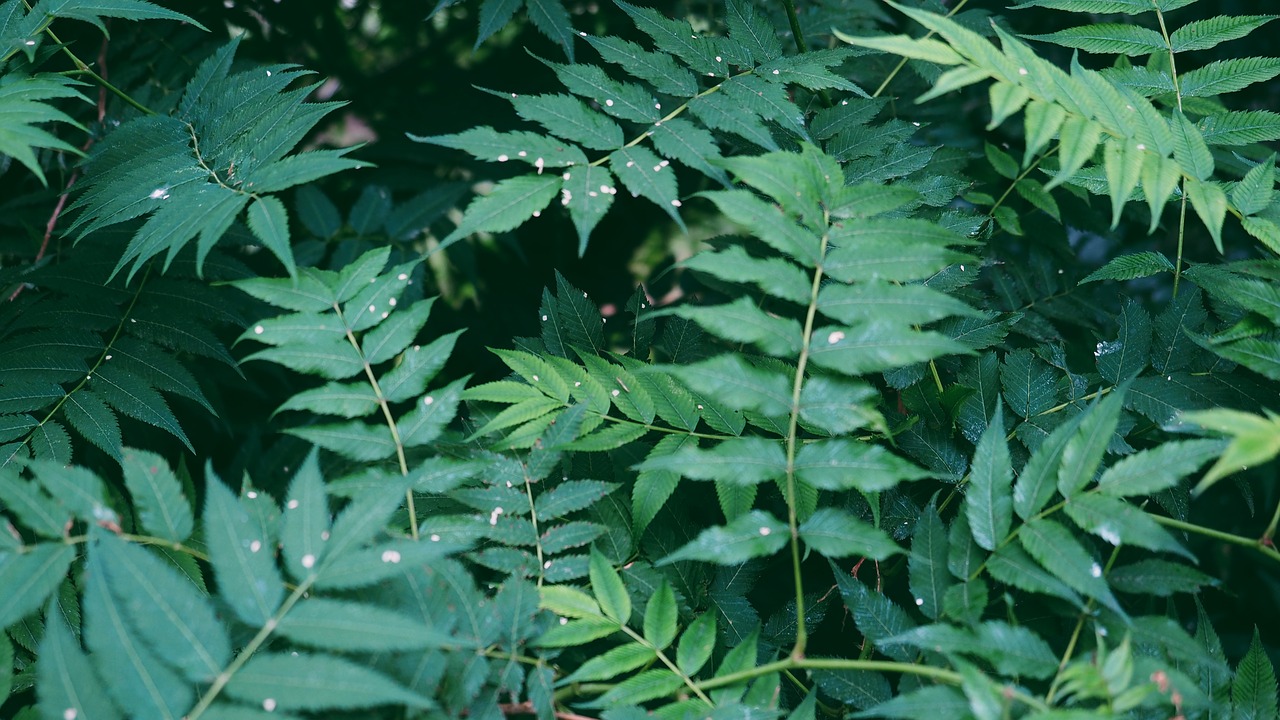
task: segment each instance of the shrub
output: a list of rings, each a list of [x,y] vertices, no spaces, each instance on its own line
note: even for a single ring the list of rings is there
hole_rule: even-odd
[[[231,3],[186,15],[140,0],[0,3],[0,135],[9,229],[0,252],[6,307],[0,335],[0,711],[13,718],[630,717],[1277,717],[1275,600],[1280,357],[1280,204],[1273,194],[1280,115],[1265,109],[1280,63],[1245,46],[1275,15],[1221,15],[1195,0],[1031,0],[999,14],[930,2],[767,4],[739,0],[683,13],[616,2],[617,10],[537,2],[440,3],[425,26],[403,9],[355,2],[320,11]],[[502,69],[528,43],[552,42],[491,95],[510,107],[457,131],[403,107],[400,63]],[[375,96],[284,63],[307,49],[338,78],[385,77]],[[479,12],[475,55],[458,41],[468,13]],[[484,104],[484,91],[448,87],[451,102]],[[365,148],[333,139],[343,128],[377,139]],[[495,320],[509,291],[523,320]],[[321,127],[342,102],[352,100],[341,126]]]

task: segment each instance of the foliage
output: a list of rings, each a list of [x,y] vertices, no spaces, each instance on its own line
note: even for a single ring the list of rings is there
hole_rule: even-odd
[[[716,8],[580,7],[551,0],[450,2],[411,11],[357,1],[299,15],[274,3],[224,3],[183,15],[144,0],[0,2],[0,146],[8,236],[0,244],[0,686],[0,715],[17,718],[638,717],[1274,718],[1280,450],[1280,207],[1275,188],[1274,60],[1249,51],[1275,15],[1223,16],[1196,0],[1033,0],[992,13],[929,2],[820,1],[807,8],[734,0]],[[526,72],[476,78],[459,111],[462,130],[397,98],[400,63],[440,63],[423,88],[443,73],[524,63]],[[525,21],[568,61],[545,59]]]

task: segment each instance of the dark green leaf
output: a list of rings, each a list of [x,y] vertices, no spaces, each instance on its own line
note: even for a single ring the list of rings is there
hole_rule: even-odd
[[[953,581],[947,567],[948,549],[947,531],[931,503],[922,513],[913,532],[909,562],[909,584],[917,606],[924,615],[935,620],[941,612],[944,594]]]
[[[1005,435],[1002,410],[998,404],[995,416],[983,434],[975,450],[974,459],[971,465],[968,490],[965,495],[966,516],[974,539],[978,545],[987,550],[992,550],[1005,539],[1011,528],[1013,509],[1012,487],[1013,473]]]

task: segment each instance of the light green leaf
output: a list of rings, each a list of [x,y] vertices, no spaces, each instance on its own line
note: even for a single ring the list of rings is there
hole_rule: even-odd
[[[1164,272],[1173,272],[1174,266],[1163,253],[1150,250],[1117,256],[1081,280],[1080,284],[1105,280],[1127,280],[1147,277]]]
[[[885,282],[874,281],[855,285],[827,284],[820,290],[818,301],[819,311],[837,321],[852,324],[880,319],[906,324],[921,325],[954,315],[979,316],[978,312],[964,303],[934,289],[919,285],[897,285]]]
[[[834,33],[837,38],[846,43],[912,59],[921,60],[942,65],[958,65],[964,63],[964,59],[946,43],[928,38],[915,38],[905,35],[889,35],[865,37],[851,36],[836,29]]]
[[[118,523],[120,517],[106,504],[104,484],[98,476],[86,468],[78,466],[68,466],[45,460],[34,460],[29,466],[36,480],[53,497],[64,506],[72,511],[77,518],[89,524]]]
[[[16,623],[43,605],[50,594],[54,592],[65,577],[72,561],[75,557],[75,548],[69,544],[41,543],[30,547],[27,552],[19,554],[6,553],[0,561],[0,587],[7,588],[0,600],[0,628],[6,628]]]
[[[602,618],[600,607],[590,595],[576,588],[562,585],[547,585],[540,588],[540,607],[564,616],[576,618]]]
[[[398,309],[393,298],[387,311],[383,313],[389,316],[365,334],[361,341],[361,347],[367,363],[374,365],[387,361],[404,351],[413,341],[429,317],[435,298],[429,298],[414,303],[405,309]]]
[[[108,694],[102,680],[94,670],[76,637],[72,633],[65,618],[51,606],[46,613],[45,631],[38,650],[40,662],[36,664],[36,679],[38,706],[43,717],[63,718],[74,712],[74,718],[86,720],[117,720],[123,716]]]
[[[643,471],[669,471],[692,479],[717,481],[737,485],[752,485],[784,477],[786,472],[786,458],[781,444],[777,440],[759,437],[725,439],[709,449],[701,449],[691,444],[683,446],[668,455],[652,456],[638,467]]]
[[[481,160],[492,162],[505,162],[509,160],[516,160],[536,166],[547,168],[587,165],[588,160],[580,148],[575,145],[538,133],[522,131],[512,132],[499,132],[487,126],[478,126],[457,134],[433,136],[418,136],[409,134],[411,140],[462,150]]]
[[[699,91],[696,79],[689,69],[676,62],[672,56],[666,53],[646,51],[635,43],[614,37],[600,37],[588,36],[584,39],[597,50],[605,61],[619,65],[630,74],[651,83],[656,91],[678,97],[694,97]]]
[[[1108,140],[1104,145],[1104,167],[1111,196],[1112,208],[1112,229],[1118,226],[1123,209],[1139,183],[1146,153],[1126,140]]]
[[[813,375],[803,384],[800,400],[800,422],[808,426],[813,426],[832,435],[843,435],[866,426],[883,427],[885,420],[874,407],[873,398],[879,397],[872,387],[864,383],[839,377],[829,377],[822,375]]]
[[[647,701],[671,695],[684,685],[681,678],[667,669],[655,669],[643,672],[615,685],[607,692],[595,701],[597,705],[605,707],[627,706],[635,706]]]
[[[972,350],[957,341],[936,332],[915,330],[909,327],[878,320],[849,327],[821,327],[814,330],[810,353],[811,361],[818,366],[850,375],[860,375],[888,370],[953,354],[973,354]]]
[[[730,183],[726,174],[717,164],[721,159],[721,154],[716,142],[716,138],[708,130],[682,118],[673,118],[651,127],[649,136],[655,150],[668,159],[676,160],[709,176],[727,187]]]
[[[1256,142],[1266,142],[1280,137],[1280,113],[1262,110],[1256,111],[1226,111],[1206,116],[1198,124],[1206,143],[1217,146],[1244,145]]]
[[[796,455],[794,466],[796,476],[805,483],[819,489],[836,490],[858,489],[864,492],[875,492],[893,487],[902,482],[931,477],[930,473],[891,453],[881,445],[859,442],[846,438],[816,440],[804,443]]]
[[[565,681],[580,682],[587,682],[608,680],[641,667],[656,660],[657,654],[655,650],[642,644],[632,642],[613,648],[600,655],[590,658],[569,675],[565,677]]]
[[[1270,205],[1274,195],[1275,177],[1275,154],[1273,153],[1269,158],[1250,168],[1242,180],[1230,189],[1231,204],[1243,214],[1250,215],[1261,212]]]
[[[798,355],[802,344],[802,332],[799,323],[795,320],[772,315],[759,308],[754,300],[749,297],[742,297],[730,303],[713,306],[683,306],[673,309],[672,314],[694,321],[710,333],[735,343],[752,343],[765,353],[779,357],[788,358]]]
[[[1114,435],[1123,403],[1126,387],[1122,385],[1086,412],[1076,432],[1066,444],[1062,452],[1062,461],[1058,471],[1057,488],[1068,500],[1086,486],[1093,478]]]
[[[1173,52],[1178,53],[1190,51],[1210,49],[1224,42],[1244,37],[1260,27],[1276,19],[1276,15],[1252,15],[1230,16],[1223,15],[1207,19],[1190,22],[1174,31],[1170,37]]]
[[[1086,595],[1093,598],[1120,615],[1124,614],[1102,576],[1102,567],[1065,527],[1048,518],[1033,518],[1022,527],[1018,536],[1023,548],[1033,557],[1057,580]]]
[[[917,606],[928,618],[937,619],[942,608],[944,594],[953,581],[947,567],[948,549],[948,539],[946,529],[939,518],[935,506],[931,503],[922,512],[913,531],[908,568],[909,584]]]
[[[642,196],[659,206],[665,212],[684,230],[685,226],[678,212],[681,203],[679,199],[675,171],[670,169],[667,161],[659,159],[653,152],[642,146],[635,146],[618,150],[609,155],[610,166],[621,182],[634,196]]]
[[[150,534],[177,543],[186,540],[191,534],[194,522],[191,507],[182,492],[182,485],[163,458],[147,451],[130,449],[125,451],[122,463],[124,481],[137,508],[141,525]]]
[[[276,653],[258,652],[225,686],[227,696],[261,706],[266,702],[279,711],[303,710],[354,709],[391,704],[404,705],[415,708],[430,708],[435,705],[432,701],[402,687],[386,676],[351,661],[331,656],[296,653]]]
[[[1173,486],[1184,477],[1189,475],[1220,454],[1224,447],[1223,441],[1202,439],[1168,442],[1123,458],[1105,471],[1099,480],[1099,490],[1106,494],[1119,497],[1145,495],[1150,495]]]
[[[350,459],[359,461],[382,460],[395,455],[396,447],[385,424],[372,425],[362,420],[353,420],[348,422],[309,425],[286,429],[287,433],[301,438],[320,447],[334,452]]]
[[[1031,97],[1030,92],[1021,86],[1005,83],[993,83],[989,89],[989,98],[992,110],[992,119],[986,128],[992,131],[1028,103]]]
[[[1216,61],[1185,73],[1180,79],[1180,89],[1184,98],[1212,97],[1240,90],[1256,83],[1266,82],[1280,75],[1280,58],[1245,57]]]
[[[324,415],[332,415],[349,419],[369,416],[378,409],[378,400],[367,380],[346,383],[329,382],[320,387],[302,391],[292,396],[278,408],[277,412],[288,410],[303,410]]]
[[[697,560],[722,565],[737,565],[753,558],[773,555],[786,545],[788,533],[786,525],[765,511],[753,510],[737,518],[725,526],[712,527],[704,530],[694,540],[659,561],[657,565],[665,565],[684,560]]]
[[[705,612],[689,625],[680,639],[677,649],[676,663],[681,672],[689,676],[695,675],[706,663],[710,658],[716,642],[716,619],[713,613]]]
[[[988,560],[987,569],[993,578],[1007,585],[1031,592],[1047,594],[1061,598],[1079,608],[1085,608],[1084,603],[1074,590],[1054,575],[1047,572],[1022,550],[1018,545],[1010,544],[1001,547]]]
[[[631,598],[619,575],[607,558],[597,550],[593,549],[590,560],[590,578],[592,590],[605,616],[619,623],[626,624],[631,616]]]
[[[837,508],[820,508],[800,526],[799,533],[805,543],[822,555],[833,558],[854,556],[882,560],[903,550],[883,531]]]
[[[58,540],[64,536],[67,523],[72,516],[69,510],[60,506],[56,500],[47,494],[35,483],[9,476],[5,476],[0,483],[0,500],[6,511],[15,515],[22,524],[42,537]]]
[[[969,487],[965,495],[966,516],[974,539],[978,545],[987,550],[992,550],[1005,539],[1011,528],[1013,508],[1012,489],[1013,472],[1005,435],[1002,407],[998,404],[995,416],[984,432],[975,450],[969,477]]]
[[[1156,31],[1134,25],[1110,23],[1098,23],[1089,25],[1069,28],[1049,34],[1025,36],[1031,39],[1048,42],[1093,53],[1117,54],[1129,56],[1147,55],[1167,51],[1162,36]]]
[[[749,365],[740,355],[727,354],[689,365],[672,367],[669,371],[696,393],[734,410],[749,410],[768,416],[782,415],[789,411],[791,402],[791,379],[775,371]]]
[[[84,623],[83,638],[91,653],[90,658],[113,699],[132,714],[171,720],[177,720],[191,707],[194,693],[191,684],[182,678],[143,641],[123,602],[111,592],[111,583],[100,552],[90,552],[86,564],[83,604]],[[66,546],[61,549],[71,553],[73,548]]]
[[[382,652],[418,650],[448,643],[450,638],[401,613],[377,606],[345,600],[325,598],[312,598],[296,604],[278,625],[278,632],[293,642],[318,649],[354,652]]]
[[[207,478],[206,501],[203,517],[204,538],[209,550],[210,562],[214,569],[220,595],[240,620],[259,628],[271,618],[283,599],[284,588],[274,561],[274,549],[268,545],[269,539],[263,535],[261,526],[253,520],[229,489],[217,479],[210,466],[206,471]]]
[[[804,228],[752,193],[744,190],[707,192],[704,196],[713,201],[723,214],[734,222],[750,230],[753,234],[778,251],[807,267],[813,267],[817,264],[820,244],[818,236]]]
[[[669,646],[676,636],[678,615],[675,595],[670,583],[664,580],[657,590],[651,597],[646,606],[643,621],[643,637],[658,650],[662,650]]]
[[[1201,493],[1223,477],[1247,468],[1267,463],[1280,452],[1280,422],[1273,416],[1264,417],[1224,408],[1217,408],[1191,412],[1182,412],[1179,419],[1231,437],[1230,443],[1219,459],[1194,488],[1196,493]]]
[[[1024,118],[1026,143],[1022,167],[1029,167],[1031,158],[1045,148],[1058,133],[1067,118],[1067,111],[1055,103],[1033,100],[1028,103]]]
[[[1113,14],[1135,15],[1158,10],[1166,12],[1191,4],[1197,0],[1115,0],[1029,0],[1011,8],[1015,9],[1024,9],[1034,7],[1040,7],[1080,13]]]
[[[1045,186],[1045,190],[1050,190],[1068,180],[1091,158],[1102,137],[1102,131],[1099,123],[1077,116],[1070,116],[1062,124],[1059,135],[1059,169]]]
[[[119,607],[136,632],[165,663],[177,669],[191,682],[209,682],[220,673],[232,657],[230,640],[212,605],[191,583],[169,564],[142,548],[122,540],[112,533],[95,528],[91,532],[90,553],[97,555],[96,563],[103,569]]]
[[[1172,535],[1147,514],[1121,499],[1094,493],[1083,493],[1066,504],[1066,513],[1079,528],[1099,537],[1115,546],[1131,545],[1159,552],[1169,552],[1181,554],[1191,559],[1195,558]]]
[[[471,202],[457,228],[442,240],[438,250],[476,232],[506,232],[519,226],[545,208],[561,189],[562,179],[558,174],[516,176],[498,183],[490,193]]]
[[[1222,230],[1228,206],[1226,195],[1219,185],[1211,181],[1203,181],[1192,178],[1187,178],[1184,186],[1188,197],[1194,210],[1208,230],[1219,252],[1223,253]]]
[[[623,145],[624,137],[621,128],[613,120],[590,108],[578,98],[563,94],[531,95],[513,95],[510,100],[521,118],[539,123],[552,134],[591,149],[600,150],[613,150]]]
[[[637,28],[652,38],[658,50],[678,56],[695,72],[703,75],[710,74],[724,76],[728,74],[728,65],[716,55],[712,44],[692,33],[688,22],[668,18],[652,8],[640,7],[618,0],[617,5],[631,17]]]
[[[295,474],[285,495],[281,535],[284,564],[290,575],[300,580],[310,575],[322,553],[328,532],[330,515],[327,497],[318,461],[318,449],[313,448]]]
[[[564,184],[561,190],[562,196],[561,202],[568,208],[570,216],[578,233],[578,251],[580,256],[585,252],[591,232],[608,211],[617,192],[614,178],[607,168],[600,166],[587,166],[580,168],[571,168],[563,174]]]

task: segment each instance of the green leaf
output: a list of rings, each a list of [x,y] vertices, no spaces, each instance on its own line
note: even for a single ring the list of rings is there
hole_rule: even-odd
[[[697,393],[734,410],[750,410],[766,416],[782,415],[788,412],[791,404],[791,379],[775,371],[758,368],[747,363],[740,355],[727,354],[689,365],[672,367],[670,372]]]
[[[888,35],[865,37],[852,36],[837,30],[833,31],[837,38],[846,43],[912,59],[921,60],[942,65],[958,65],[964,63],[964,58],[944,42],[927,38],[915,38],[905,35]]]
[[[1084,493],[1072,499],[1065,507],[1067,514],[1082,530],[1098,536],[1115,546],[1131,545],[1161,552],[1175,552],[1194,559],[1172,535],[1147,514],[1120,499],[1093,493]]]
[[[1277,682],[1274,669],[1260,640],[1256,626],[1249,649],[1238,665],[1232,682],[1231,693],[1232,702],[1236,713],[1235,717],[1254,720],[1271,720],[1277,716]]]
[[[397,309],[394,299],[387,312],[388,317],[365,334],[361,341],[361,347],[367,363],[374,365],[387,361],[403,352],[413,341],[430,316],[434,298],[416,302],[405,309]]]
[[[300,221],[308,231],[323,239],[327,239],[336,234],[341,227],[341,217],[336,207],[328,197],[314,185],[307,184],[299,187],[295,194],[295,207]]]
[[[579,147],[545,135],[527,131],[499,132],[488,126],[478,126],[457,134],[432,136],[418,136],[410,134],[409,138],[417,142],[426,143],[462,150],[481,160],[492,162],[504,162],[516,160],[538,167],[548,168],[587,165],[589,160]]]
[[[869,588],[834,563],[829,561],[839,589],[846,605],[852,614],[858,630],[882,652],[893,659],[909,663],[915,654],[900,645],[880,645],[883,640],[910,630],[915,624],[910,615],[882,594]]]
[[[1084,488],[1092,479],[1101,462],[1117,426],[1125,394],[1125,386],[1121,386],[1087,411],[1077,430],[1067,442],[1062,452],[1062,461],[1058,471],[1057,489],[1068,499]]]
[[[408,616],[379,606],[327,598],[312,598],[296,604],[279,624],[278,633],[296,643],[314,648],[356,652],[384,652],[417,650],[438,646],[450,639]]]
[[[54,135],[40,128],[40,124],[58,122],[83,130],[83,126],[47,101],[59,98],[84,98],[73,86],[80,83],[49,73],[41,73],[33,77],[8,76],[9,81],[0,91],[0,102],[6,106],[5,118],[0,126],[0,153],[22,163],[47,187],[47,181],[34,151],[38,148],[46,148],[78,155],[83,153]]]
[[[939,517],[934,506],[931,502],[922,512],[913,531],[908,570],[909,584],[917,606],[923,614],[932,619],[937,619],[942,609],[944,594],[953,581],[947,567],[948,541],[946,529]]]
[[[1166,12],[1191,4],[1197,0],[1128,0],[1027,0],[1011,9],[1024,9],[1034,7],[1040,7],[1082,13],[1111,14],[1123,14],[1134,15],[1158,10]]]
[[[74,717],[89,720],[114,720],[121,718],[122,714],[106,691],[103,681],[94,670],[76,637],[67,625],[67,620],[51,605],[46,614],[45,631],[38,650],[40,662],[36,664],[36,678],[38,705],[44,717],[66,717],[74,712]]]
[[[720,87],[726,98],[734,101],[744,113],[758,116],[791,131],[795,136],[803,140],[810,140],[809,135],[804,126],[804,113],[790,100],[787,89],[782,84],[769,82],[756,75],[740,75],[727,80]]]
[[[71,519],[70,511],[60,506],[56,500],[48,495],[35,483],[8,476],[0,484],[0,499],[6,510],[16,516],[22,524],[42,537],[58,540],[64,536],[67,522]]]
[[[1172,272],[1175,268],[1164,254],[1156,251],[1144,251],[1117,256],[1081,280],[1079,284],[1104,280],[1127,280],[1148,277],[1164,272]]]
[[[90,552],[87,559],[83,602],[84,624],[83,636],[95,667],[117,705],[128,708],[130,713],[172,719],[180,718],[191,706],[194,693],[190,683],[184,680],[143,641],[135,622],[131,622],[126,604],[113,595],[102,552]],[[65,547],[69,554],[73,549]]]
[[[259,525],[252,519],[230,490],[217,479],[211,467],[206,470],[207,478],[206,501],[203,516],[204,539],[209,549],[210,562],[215,571],[219,593],[238,618],[255,627],[260,627],[271,618],[283,599],[284,588],[274,561],[274,551]]]
[[[1275,431],[1280,424],[1274,417],[1265,417],[1223,408],[1181,413],[1182,420],[1231,437],[1231,442],[1215,464],[1196,486],[1195,493],[1201,493],[1223,477],[1251,466],[1266,463],[1280,453],[1280,435]]]
[[[1177,484],[1179,480],[1193,473],[1222,452],[1224,445],[1220,440],[1203,440],[1168,441],[1156,447],[1125,457],[1106,470],[1099,479],[1099,490],[1109,495],[1120,497],[1154,494]]]
[[[654,9],[632,5],[621,0],[615,0],[616,4],[631,17],[637,28],[651,37],[659,50],[673,54],[681,59],[696,73],[724,76],[728,74],[727,64],[715,55],[714,47],[711,42],[692,33],[688,23],[667,18]]]
[[[1222,237],[1222,230],[1228,206],[1226,195],[1220,186],[1215,183],[1187,178],[1185,184],[1185,188],[1194,210],[1208,230],[1219,252],[1223,252]]]
[[[1251,167],[1242,180],[1230,189],[1231,204],[1246,216],[1261,212],[1270,205],[1274,196],[1275,176],[1275,154],[1272,154],[1269,158]]]
[[[884,419],[873,407],[873,398],[877,397],[874,389],[862,382],[820,375],[814,375],[803,384],[800,400],[800,423],[815,427],[832,435],[846,434],[863,427],[872,426],[879,427],[884,424]]]
[[[1147,367],[1150,350],[1152,331],[1150,317],[1139,303],[1129,300],[1124,304],[1119,319],[1119,333],[1116,341],[1098,343],[1095,350],[1096,363],[1100,376],[1112,383],[1117,383],[1135,376]]]
[[[656,151],[667,158],[678,161],[709,176],[725,186],[729,185],[728,177],[718,164],[722,159],[715,137],[707,130],[683,118],[673,118],[651,126],[649,137]]]
[[[759,198],[753,193],[743,190],[707,192],[704,196],[714,202],[723,214],[748,230],[779,252],[808,267],[816,266],[819,254],[819,238],[781,213],[772,205]]]
[[[968,347],[937,332],[915,330],[909,327],[876,320],[849,327],[822,326],[814,331],[810,352],[811,361],[818,366],[850,375],[860,375],[894,369],[917,362],[923,362],[947,355],[974,353]]]
[[[1152,558],[1113,568],[1108,574],[1108,581],[1115,590],[1136,595],[1150,595],[1160,597],[1169,597],[1177,593],[1197,593],[1202,586],[1219,584],[1216,579],[1188,566],[1156,558]]]
[[[1206,143],[1217,146],[1230,145],[1243,145],[1255,142],[1266,142],[1280,137],[1280,114],[1269,111],[1227,111],[1209,115],[1202,119],[1198,125]]]
[[[886,702],[859,713],[856,717],[879,717],[903,720],[932,720],[939,717],[962,717],[970,712],[968,701],[959,690],[951,687],[938,685],[931,685],[897,695]]]
[[[435,706],[432,701],[402,687],[386,676],[351,661],[331,656],[296,653],[274,653],[260,652],[249,660],[224,688],[228,696],[257,705],[283,711],[299,710],[352,709],[399,703],[414,708],[429,708]]]
[[[669,163],[658,158],[653,152],[642,146],[634,146],[615,151],[609,156],[610,166],[622,184],[635,196],[642,196],[659,206],[665,212],[685,231],[685,226],[678,212],[681,203],[678,194],[675,172],[668,167]]]
[[[827,284],[820,291],[818,301],[819,312],[838,321],[851,324],[879,319],[890,320],[904,324],[921,325],[950,316],[978,316],[977,311],[960,301],[931,288],[919,285],[898,285],[874,281],[855,285]]]
[[[1000,369],[1000,379],[1004,399],[1015,413],[1025,418],[1036,416],[1052,407],[1056,403],[1055,374],[1051,368],[1033,355],[1029,350],[1020,349],[1007,353]]]
[[[468,206],[458,227],[441,241],[440,249],[476,232],[504,232],[514,229],[544,209],[561,189],[562,179],[557,174],[516,176],[498,183],[489,194],[475,199]]]
[[[685,685],[681,678],[667,669],[655,669],[643,672],[615,685],[611,689],[596,700],[595,704],[606,707],[615,706],[634,706],[647,701],[668,696]]]
[[[697,560],[722,565],[738,565],[752,558],[772,555],[786,545],[788,537],[787,526],[765,511],[752,510],[724,526],[705,529],[692,541],[659,561],[657,565],[666,565],[683,560]]]
[[[672,313],[695,322],[712,334],[735,343],[753,343],[764,353],[785,358],[793,357],[799,354],[802,343],[802,329],[796,320],[774,316],[759,308],[750,297],[742,297],[733,302],[714,306],[683,306],[673,309]]]
[[[755,5],[745,0],[729,0],[726,4],[726,21],[730,36],[734,41],[743,45],[757,64],[782,56],[782,44],[775,29],[768,18],[759,13]]]
[[[141,526],[149,534],[177,543],[186,540],[192,533],[194,522],[191,506],[183,495],[181,483],[171,470],[167,462],[160,456],[146,451],[130,449],[123,454],[122,466],[125,484],[137,509]]]
[[[69,425],[88,440],[112,457],[119,458],[121,453],[122,439],[117,418],[100,395],[91,391],[83,390],[66,395],[66,401],[63,406],[64,415]]]
[[[855,556],[881,560],[902,551],[884,531],[858,519],[846,512],[835,508],[820,508],[799,527],[799,534],[806,544],[822,555],[830,558]]]
[[[716,638],[716,622],[714,613],[707,612],[701,615],[687,627],[678,644],[677,649],[676,663],[681,672],[688,676],[693,676],[702,668],[711,657]]]
[[[617,488],[618,484],[592,480],[566,480],[537,496],[534,506],[535,515],[540,522],[565,516],[572,512],[589,507]]]
[[[596,166],[589,166],[582,168],[574,168],[564,173],[564,184],[561,190],[562,196],[561,203],[567,207],[578,234],[578,247],[579,255],[585,253],[590,233],[609,210],[617,191],[614,178],[607,168]]]
[[[662,650],[669,646],[676,636],[677,628],[677,607],[674,592],[669,582],[664,580],[662,584],[649,600],[646,606],[643,621],[643,637],[658,650]]]
[[[1044,102],[1032,99],[1028,104],[1024,117],[1026,144],[1022,164],[1025,168],[1030,165],[1031,158],[1045,148],[1058,133],[1067,118],[1067,112],[1056,103]]]
[[[1104,143],[1104,167],[1110,192],[1112,207],[1112,229],[1118,227],[1124,207],[1132,195],[1141,178],[1141,173],[1145,163],[1145,151],[1132,147],[1129,142],[1118,140],[1109,140]]]
[[[1180,89],[1184,98],[1212,97],[1237,91],[1256,83],[1266,82],[1280,75],[1280,58],[1247,57],[1216,61],[1185,73],[1180,79]]]
[[[816,440],[804,443],[796,454],[794,467],[797,478],[809,485],[818,489],[839,490],[857,489],[867,493],[885,490],[904,482],[930,477],[930,473],[891,453],[881,445],[859,442],[846,438]]]
[[[862,670],[830,670],[822,669],[813,672],[814,681],[823,692],[846,704],[858,709],[864,709],[881,704],[890,698],[892,693],[888,681],[879,673]]]
[[[680,97],[694,97],[698,92],[697,80],[689,70],[675,61],[670,54],[646,51],[635,43],[617,38],[587,36],[585,40],[596,49],[604,60],[622,66],[625,71],[634,76],[651,83],[657,92]]]
[[[596,601],[588,594],[574,587],[556,585],[558,586],[543,586],[540,590],[540,607],[565,616],[577,618],[602,618],[600,608]]]
[[[592,590],[605,616],[619,623],[626,624],[631,616],[631,598],[619,575],[610,562],[604,555],[593,549],[590,560],[590,578]]]
[[[992,577],[1001,582],[1030,592],[1048,594],[1064,599],[1079,608],[1083,608],[1084,604],[1076,592],[1063,581],[1040,566],[1017,545],[1009,544],[1001,547],[988,559],[987,568]]]
[[[29,466],[33,472],[35,479],[49,494],[74,513],[75,517],[89,524],[118,523],[120,517],[106,504],[104,484],[98,476],[84,467],[68,466],[45,460],[35,460]]]
[[[1033,557],[1057,580],[1084,594],[1097,600],[1110,609],[1123,616],[1122,611],[1103,577],[1102,567],[1067,529],[1053,520],[1046,518],[1033,518],[1023,525],[1018,536],[1023,548]]]
[[[1142,174],[1143,191],[1146,196],[1151,216],[1148,234],[1155,232],[1160,220],[1165,205],[1182,179],[1182,173],[1179,164],[1173,160],[1152,154],[1145,156]]]
[[[1013,476],[1010,456],[1006,442],[1002,410],[998,406],[993,419],[984,432],[975,450],[969,477],[969,488],[965,495],[966,516],[974,539],[978,545],[987,550],[992,550],[1007,537],[1011,528],[1013,510],[1012,487]]]
[[[561,46],[565,52],[568,59],[572,62],[574,58],[573,44],[575,36],[569,15],[560,0],[526,0],[527,13],[530,20],[540,32]]]
[[[1156,31],[1134,25],[1109,23],[1100,23],[1069,28],[1049,34],[1025,36],[1029,38],[1052,43],[1093,53],[1117,54],[1131,56],[1145,55],[1167,51],[1162,36]]]
[[[0,628],[6,628],[13,625],[43,605],[50,594],[54,592],[65,577],[72,561],[75,557],[75,547],[68,545],[49,543],[33,545],[26,553],[0,555],[0,585],[7,589],[4,596],[0,598]]]
[[[312,570],[321,556],[330,527],[328,502],[318,460],[318,449],[312,449],[293,478],[285,495],[281,534],[282,550],[285,567],[294,578],[301,580],[312,574]]]
[[[90,554],[97,554],[96,564],[103,570],[126,620],[158,656],[193,682],[208,682],[214,679],[231,659],[232,652],[229,637],[208,600],[184,577],[170,565],[141,547],[125,542],[112,533],[95,528],[91,531]]]
[[[1091,159],[1101,139],[1101,128],[1096,122],[1077,116],[1070,116],[1062,124],[1059,134],[1059,169],[1045,186],[1045,190],[1050,190],[1067,181],[1087,162]]]
[[[591,149],[600,150],[612,150],[623,145],[624,137],[620,126],[602,114],[590,108],[579,99],[565,94],[548,95],[514,95],[510,100],[521,118],[541,124],[552,134]]]
[[[1255,15],[1227,16],[1223,15],[1207,19],[1190,22],[1174,31],[1170,37],[1173,52],[1177,53],[1190,51],[1210,49],[1224,42],[1245,37],[1254,30],[1276,19],[1276,15]]]
[[[641,667],[654,661],[658,655],[654,649],[638,643],[629,643],[611,649],[582,663],[576,670],[564,679],[576,682],[586,682],[608,680]]]
[[[473,50],[478,50],[485,40],[507,25],[517,10],[524,6],[524,0],[484,0],[479,10],[479,30]]]
[[[247,214],[247,224],[253,234],[261,241],[264,246],[281,260],[291,277],[296,276],[296,267],[290,247],[290,235],[288,225],[288,214],[282,202],[273,196],[263,196],[255,199],[249,207]]]

